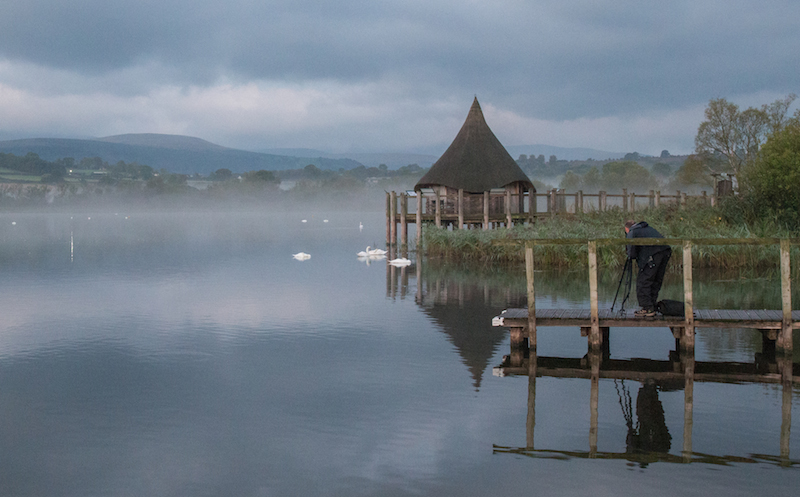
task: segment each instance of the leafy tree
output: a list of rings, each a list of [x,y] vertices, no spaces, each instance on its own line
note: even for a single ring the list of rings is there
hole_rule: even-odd
[[[225,181],[231,179],[233,175],[232,171],[226,168],[220,168],[210,175],[210,179],[214,181]]]
[[[800,152],[800,121],[793,120],[788,124],[784,125],[769,136],[755,161],[742,170],[743,192],[754,206],[758,206],[762,213],[768,216],[774,216],[780,222],[796,227],[800,224]]]
[[[701,157],[721,157],[728,171],[738,175],[745,166],[753,162],[768,133],[777,131],[785,125],[788,108],[797,97],[793,93],[785,98],[763,106],[759,109],[751,107],[741,112],[738,106],[722,98],[711,100],[705,111],[705,120],[700,124],[695,140],[696,153]]]
[[[604,164],[602,168],[601,184],[604,190],[609,191],[617,191],[623,188],[627,188],[633,190],[646,190],[656,184],[655,178],[648,170],[636,162],[630,161],[615,161]]]
[[[593,166],[583,175],[582,182],[582,187],[587,190],[592,191],[599,191],[601,183],[601,175],[600,171],[597,166]]]
[[[651,171],[654,175],[659,176],[663,178],[669,177],[672,173],[672,168],[668,164],[660,162],[656,162],[652,167]],[[663,153],[662,156],[663,158]]]
[[[549,159],[549,163],[550,165],[554,165],[557,161],[557,159],[556,155],[550,155]]]
[[[671,156],[668,150],[665,149],[664,151],[663,149],[660,155],[661,158],[667,158]]]
[[[692,154],[685,160],[683,164],[676,173],[676,179],[680,185],[690,185],[713,186],[713,180],[711,173],[718,169],[713,165],[719,165],[720,160],[706,154]]]
[[[580,190],[582,187],[582,180],[581,176],[570,170],[565,173],[558,187],[563,189],[568,192],[574,192]]]

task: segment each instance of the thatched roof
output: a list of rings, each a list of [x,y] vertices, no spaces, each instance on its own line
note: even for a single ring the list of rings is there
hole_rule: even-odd
[[[451,145],[416,185],[415,189],[437,186],[445,186],[471,193],[479,193],[496,188],[502,188],[514,182],[523,182],[531,189],[533,184],[496,137],[486,123],[476,97],[465,121]]]

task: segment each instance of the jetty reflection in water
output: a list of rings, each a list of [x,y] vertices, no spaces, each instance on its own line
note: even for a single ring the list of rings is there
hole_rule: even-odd
[[[697,361],[694,354],[681,353],[676,341],[675,349],[653,350],[653,354],[669,356],[667,360],[633,358],[613,359],[608,347],[594,352],[587,347],[583,357],[557,357],[537,356],[535,350],[513,349],[493,371],[495,376],[528,376],[528,409],[525,425],[525,446],[493,445],[493,453],[552,459],[574,458],[626,460],[643,467],[656,462],[726,465],[734,463],[763,463],[789,467],[800,466],[800,460],[791,458],[790,450],[793,389],[800,385],[800,365],[766,347],[756,330],[715,330],[698,332],[713,349],[700,352],[710,356],[720,355],[718,349],[728,333],[736,338],[727,346],[744,346],[744,354],[751,354],[752,362],[720,361]],[[525,307],[525,278],[519,272],[487,269],[483,272],[435,261],[426,263],[418,261],[414,266],[403,268],[387,267],[387,298],[412,298],[432,318],[457,349],[473,378],[476,389],[480,387],[484,365],[509,339],[507,330],[500,333],[490,323],[494,311],[500,307]],[[771,384],[781,389],[780,432],[776,434],[775,452],[769,454],[754,452],[740,443],[741,454],[696,452],[693,448],[695,383],[711,383],[734,385]],[[587,450],[536,447],[534,442],[536,429],[536,384],[542,377],[551,378],[589,380]],[[604,388],[613,388],[619,404],[619,411],[608,414],[617,417],[621,414],[625,424],[624,451],[603,451],[598,449],[598,431],[601,424],[599,405],[601,382]],[[580,305],[580,292],[584,291],[579,278],[560,278],[555,274],[543,274],[536,283],[547,286],[552,305]],[[683,390],[683,423],[669,427],[660,392],[678,392]],[[746,306],[758,306],[764,304],[754,294],[769,298],[763,291],[754,292],[740,291]],[[714,282],[704,286],[711,299],[732,298],[714,290]],[[734,439],[744,434],[724,430]],[[720,285],[731,281],[715,276]],[[758,342],[762,342],[763,351],[755,352]],[[656,334],[657,330],[647,329],[641,333]],[[544,426],[538,430],[567,428]],[[555,333],[568,333],[563,328]]]

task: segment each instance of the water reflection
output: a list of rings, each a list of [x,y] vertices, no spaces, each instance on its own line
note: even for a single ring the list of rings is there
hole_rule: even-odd
[[[753,330],[713,330],[700,331],[698,353],[709,360],[697,361],[694,354],[681,354],[679,349],[660,349],[652,345],[648,349],[655,358],[666,353],[669,359],[614,358],[608,348],[579,357],[557,357],[539,356],[525,348],[511,351],[493,371],[496,376],[528,376],[528,396],[524,446],[493,445],[493,453],[508,453],[538,458],[621,459],[644,469],[654,462],[695,463],[726,465],[737,463],[763,463],[789,467],[800,466],[800,460],[790,458],[792,391],[800,384],[800,364],[793,363],[791,358],[775,355],[774,349],[759,345],[759,333]],[[490,321],[497,311],[510,307],[526,307],[524,272],[514,269],[466,268],[437,261],[418,261],[410,268],[387,268],[387,299],[413,299],[455,347],[468,368],[476,390],[480,388],[487,363],[509,339],[507,330],[490,327]],[[773,453],[749,449],[743,443],[740,454],[695,450],[695,382],[704,384],[753,385],[773,385],[781,390],[780,427]],[[589,380],[587,449],[535,447],[537,378],[557,378]],[[579,277],[567,277],[551,271],[537,276],[537,284],[544,288],[542,301],[554,307],[584,306],[586,286]],[[620,442],[624,450],[604,451],[599,448],[600,425],[613,422],[601,419],[600,402],[601,390],[612,388],[626,428]],[[667,418],[661,396],[665,392],[672,394],[683,392],[683,414],[681,418]],[[763,305],[765,296],[758,281],[749,291],[739,290],[742,307]],[[721,298],[713,279],[705,288],[710,304]],[[752,361],[712,360],[718,357],[748,357]],[[545,426],[537,429],[548,431],[570,430],[563,426]],[[730,437],[748,440],[749,434],[730,432]],[[606,277],[605,286],[613,289],[614,281]],[[748,289],[748,282],[740,282],[740,287]]]

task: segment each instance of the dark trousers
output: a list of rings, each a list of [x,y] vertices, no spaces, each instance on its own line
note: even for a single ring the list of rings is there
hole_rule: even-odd
[[[666,250],[658,252],[649,258],[644,264],[640,266],[637,278],[637,297],[640,307],[647,309],[655,309],[655,305],[658,300],[658,294],[661,288],[668,263],[671,253],[671,248]]]

